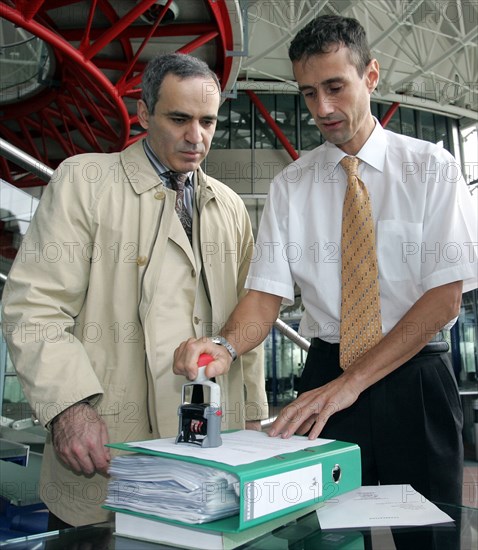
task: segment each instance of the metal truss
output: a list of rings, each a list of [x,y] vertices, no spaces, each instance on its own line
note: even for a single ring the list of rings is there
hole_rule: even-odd
[[[292,91],[294,87],[293,76],[288,58],[288,46],[298,30],[318,15],[341,15],[358,19],[366,29],[373,56],[378,59],[381,69],[381,80],[374,96],[379,101],[392,102],[462,118],[478,119],[478,2],[473,0],[249,0],[246,20],[248,24],[248,57],[242,65],[239,79],[246,81],[247,88],[258,92],[270,90],[272,85],[276,93]]]

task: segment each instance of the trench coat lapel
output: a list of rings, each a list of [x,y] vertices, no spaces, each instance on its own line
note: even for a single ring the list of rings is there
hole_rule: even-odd
[[[140,318],[144,321],[151,305],[159,275],[159,271],[162,267],[161,259],[169,239],[175,243],[181,248],[191,264],[192,269],[196,267],[195,257],[187,236],[175,211],[175,192],[165,186],[146,156],[141,141],[122,151],[121,157],[131,184],[138,197],[140,211],[137,250],[138,268],[142,270],[138,278],[138,286],[137,290],[140,307]]]

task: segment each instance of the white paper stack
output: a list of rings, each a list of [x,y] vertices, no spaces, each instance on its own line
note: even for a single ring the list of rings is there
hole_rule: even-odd
[[[153,515],[164,518],[190,523],[202,523],[237,514],[239,510],[238,479],[233,474],[207,466],[162,457],[138,454],[115,457],[111,463],[110,471],[111,479],[108,486],[108,493],[105,504],[114,507]]]

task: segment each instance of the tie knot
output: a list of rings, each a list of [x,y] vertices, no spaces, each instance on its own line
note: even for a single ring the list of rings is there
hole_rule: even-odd
[[[357,157],[353,156],[346,156],[339,162],[344,169],[348,177],[354,176],[358,177],[358,166],[360,161]]]
[[[184,173],[174,172],[169,172],[167,175],[169,179],[171,186],[173,190],[177,190],[184,189],[184,187],[188,179],[188,174]]]

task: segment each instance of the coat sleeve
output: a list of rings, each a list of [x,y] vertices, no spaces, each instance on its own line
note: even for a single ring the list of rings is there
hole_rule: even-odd
[[[260,420],[264,420],[268,418],[268,405],[267,396],[265,388],[265,377],[264,348],[262,344],[242,356],[242,361],[245,389],[245,412],[244,416],[246,421]],[[244,216],[240,242],[241,242],[241,251],[239,259],[238,281],[238,299],[240,300],[247,292],[244,286],[253,252],[254,242],[251,224],[247,211],[241,200],[241,205],[243,209]]]
[[[46,189],[19,250],[8,277],[2,299],[2,328],[9,352],[25,394],[36,416],[45,427],[54,416],[73,404],[85,398],[93,398],[103,391],[82,343],[75,330],[75,319],[82,307],[87,292],[91,260],[87,256],[88,244],[94,241],[91,209],[94,199],[90,185],[79,178],[80,164],[69,159],[58,167]]]

